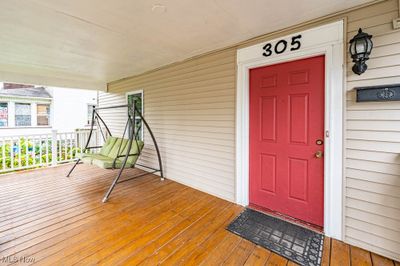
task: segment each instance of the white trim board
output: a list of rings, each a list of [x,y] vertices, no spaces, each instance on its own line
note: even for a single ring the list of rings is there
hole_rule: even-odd
[[[343,47],[343,31],[344,25],[343,20],[328,24],[244,48],[237,51],[237,89],[236,112],[236,202],[246,207],[249,203],[249,70],[253,68],[312,57],[319,55],[325,55],[325,144],[324,169],[324,232],[327,236],[342,240],[343,236],[342,228],[343,220],[343,157],[343,110],[344,88]],[[290,51],[278,55],[274,53],[268,57],[263,56],[263,46],[267,43],[271,43],[273,47],[279,40],[284,39],[290,41],[290,37],[302,34],[301,48],[295,51]]]

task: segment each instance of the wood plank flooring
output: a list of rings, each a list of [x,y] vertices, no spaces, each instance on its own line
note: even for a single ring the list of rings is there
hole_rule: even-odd
[[[161,181],[156,175],[149,175],[117,185],[107,204],[100,203],[103,195],[116,172],[80,164],[70,178],[64,177],[71,165],[57,167],[24,172],[0,176],[0,265],[158,265],[297,265],[282,257],[226,231],[225,227],[242,211],[242,207],[169,180]],[[393,261],[338,241],[326,238],[322,265],[398,265]],[[141,171],[136,169],[128,169],[122,177],[126,178]]]

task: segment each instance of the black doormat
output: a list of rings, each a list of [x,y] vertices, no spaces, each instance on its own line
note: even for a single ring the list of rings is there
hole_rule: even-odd
[[[319,266],[321,263],[323,244],[323,235],[294,224],[282,220],[250,209],[246,209],[226,228],[231,232],[240,236],[254,243],[272,251],[284,257],[301,265],[306,265]]]

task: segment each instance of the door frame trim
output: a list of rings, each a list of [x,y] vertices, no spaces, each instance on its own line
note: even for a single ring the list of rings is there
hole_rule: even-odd
[[[237,74],[236,97],[236,185],[235,202],[246,207],[249,203],[249,69],[307,58],[320,55],[325,55],[325,133],[328,132],[329,136],[325,135],[324,178],[324,232],[327,236],[342,240],[343,236],[343,120],[344,78],[344,21],[335,22],[296,33],[241,49],[237,49]],[[291,36],[302,34],[302,46],[299,50],[266,57],[262,55],[262,47],[267,43],[275,43],[282,39],[290,40]]]

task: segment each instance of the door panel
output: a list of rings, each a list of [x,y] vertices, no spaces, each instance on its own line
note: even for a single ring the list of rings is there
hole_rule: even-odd
[[[276,118],[276,97],[262,97],[261,100],[261,139],[264,141],[268,141],[275,142],[276,140],[277,123]]]
[[[250,187],[250,203],[274,211],[323,227],[323,177],[324,167],[323,158],[316,158],[315,153],[324,151],[324,145],[318,145],[316,140],[324,140],[324,55],[311,58],[259,68],[250,70]]]
[[[289,125],[288,123],[290,134],[290,144],[301,144],[308,145],[308,132],[309,128],[308,121],[308,111],[309,113],[308,103],[309,99],[308,94],[289,94],[289,107],[288,105],[289,111]]]
[[[268,192],[273,193],[275,193],[276,175],[276,155],[262,154],[261,157],[261,189]]]
[[[308,160],[293,158],[289,158],[289,198],[305,201],[307,201],[308,189]]]

